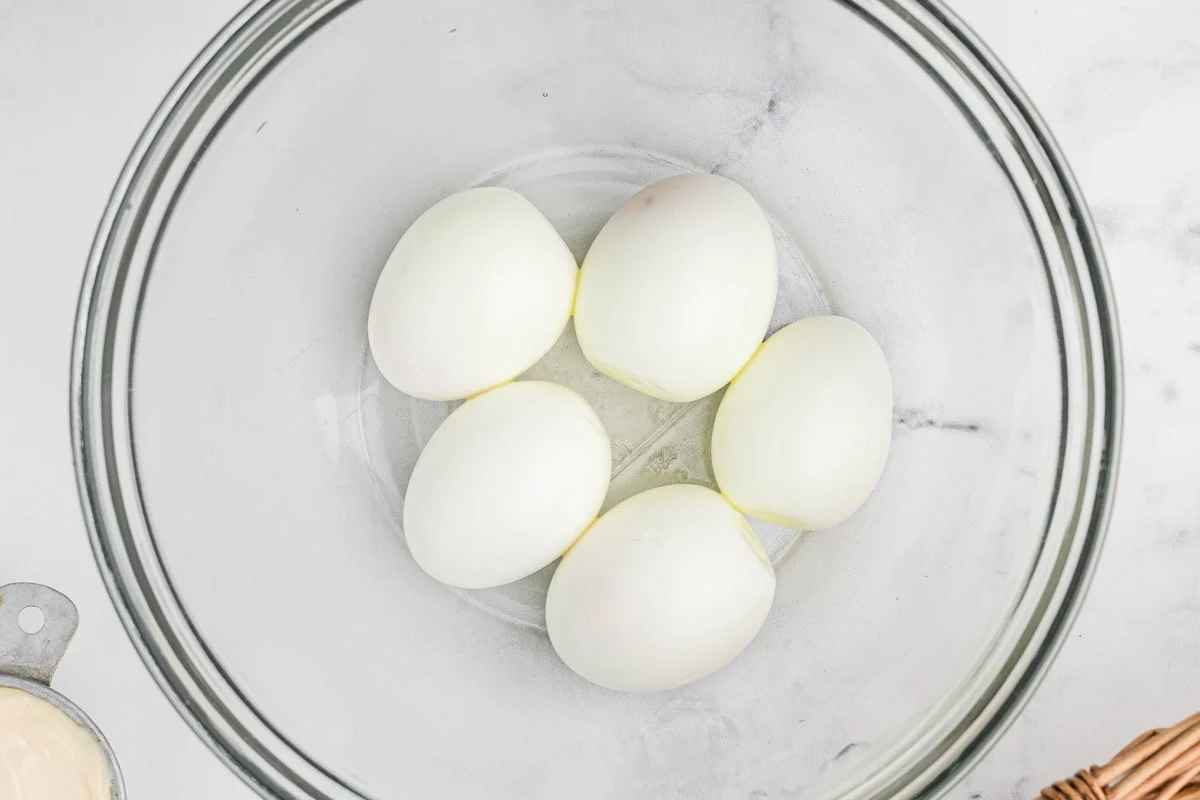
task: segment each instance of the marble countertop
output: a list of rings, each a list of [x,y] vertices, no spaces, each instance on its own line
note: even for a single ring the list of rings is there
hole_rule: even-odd
[[[950,796],[954,798],[1030,798],[1047,782],[1104,759],[1144,728],[1173,723],[1200,706],[1200,354],[1200,10],[1192,0],[1015,0],[952,0],[951,5],[989,43],[1039,108],[1060,142],[1090,203],[1103,238],[1116,292],[1124,343],[1127,399],[1124,449],[1116,508],[1106,548],[1087,602],[1066,646],[1028,707],[986,759]],[[0,260],[8,283],[0,294],[0,360],[6,376],[0,402],[0,581],[33,580],[57,586],[77,600],[85,620],[55,683],[95,717],[120,753],[133,798],[248,798],[252,795],[210,755],[167,705],[127,642],[93,566],[76,498],[67,425],[68,356],[76,295],[94,226],[126,154],[155,105],[188,60],[237,8],[242,0],[177,3],[131,0],[0,0]]]

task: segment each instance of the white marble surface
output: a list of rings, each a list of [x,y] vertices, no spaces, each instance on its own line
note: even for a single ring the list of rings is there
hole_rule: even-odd
[[[1042,688],[994,750],[951,798],[1030,798],[1042,784],[1106,757],[1135,733],[1200,709],[1200,403],[1200,3],[1191,0],[1016,0],[959,0],[951,4],[997,52],[1051,124],[1093,207],[1115,282],[1124,337],[1127,383],[1126,434],[1118,500],[1107,548],[1082,615]],[[0,0],[0,261],[5,279],[0,306],[0,581],[37,580],[58,586],[76,599],[84,615],[80,633],[60,671],[57,685],[92,713],[121,755],[133,798],[250,798],[246,790],[193,737],[157,691],[122,633],[92,564],[75,495],[66,418],[68,357],[75,300],[87,248],[110,186],[141,126],[176,74],[239,4],[239,0],[164,3],[153,0]]]

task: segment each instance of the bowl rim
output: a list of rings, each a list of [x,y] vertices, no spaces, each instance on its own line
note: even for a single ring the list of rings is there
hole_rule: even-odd
[[[188,618],[167,580],[155,577],[154,562],[160,558],[142,513],[132,453],[115,446],[127,425],[128,399],[112,391],[111,376],[131,366],[132,332],[113,329],[113,300],[125,288],[127,267],[140,246],[140,258],[153,258],[137,235],[153,228],[150,205],[164,186],[179,188],[196,163],[176,164],[183,140],[197,129],[195,111],[230,86],[220,80],[270,52],[249,80],[243,80],[200,146],[200,151],[244,95],[288,52],[358,0],[252,0],[207,44],[169,91],[143,130],[115,185],[94,237],[78,302],[71,355],[70,424],[76,479],[89,539],[106,589],[139,656],[175,709],[207,746],[256,792],[265,797],[364,798],[369,794],[346,783],[300,750],[258,712],[218,662]],[[1082,194],[1047,126],[1018,85],[978,37],[939,0],[835,0],[881,30],[940,83],[943,78],[908,45],[884,29],[880,15],[888,14],[913,30],[950,62],[1012,131],[1033,175],[1044,183],[1039,199],[1054,207],[1053,227],[1061,248],[1070,249],[1066,273],[1080,317],[1082,420],[1074,422],[1081,456],[1078,493],[1070,509],[1054,573],[1016,647],[1007,654],[1003,669],[944,738],[942,747],[900,773],[880,771],[838,797],[939,797],[983,757],[1027,702],[1059,650],[1087,592],[1112,511],[1120,449],[1123,394],[1119,335],[1113,292],[1098,237]],[[139,504],[122,504],[122,486],[139,498]],[[164,220],[173,206],[173,197],[164,203]],[[1064,398],[1063,425],[1067,429],[1068,415]]]

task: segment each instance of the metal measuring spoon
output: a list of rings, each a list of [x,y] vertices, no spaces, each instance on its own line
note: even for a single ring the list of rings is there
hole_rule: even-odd
[[[52,704],[78,725],[89,732],[104,755],[112,782],[111,800],[125,800],[126,796],[123,778],[113,750],[95,723],[75,704],[48,685],[78,626],[78,612],[73,602],[63,594],[49,587],[34,583],[14,583],[0,587],[0,686],[21,690]],[[34,633],[27,633],[19,624],[19,616],[27,607],[40,610],[44,618],[43,626]]]

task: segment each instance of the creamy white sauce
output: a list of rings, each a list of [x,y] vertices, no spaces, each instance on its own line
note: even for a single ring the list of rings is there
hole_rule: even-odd
[[[61,710],[51,703],[25,691],[9,687],[0,687],[0,800],[112,800],[112,780],[104,751],[90,732],[72,720]]]

